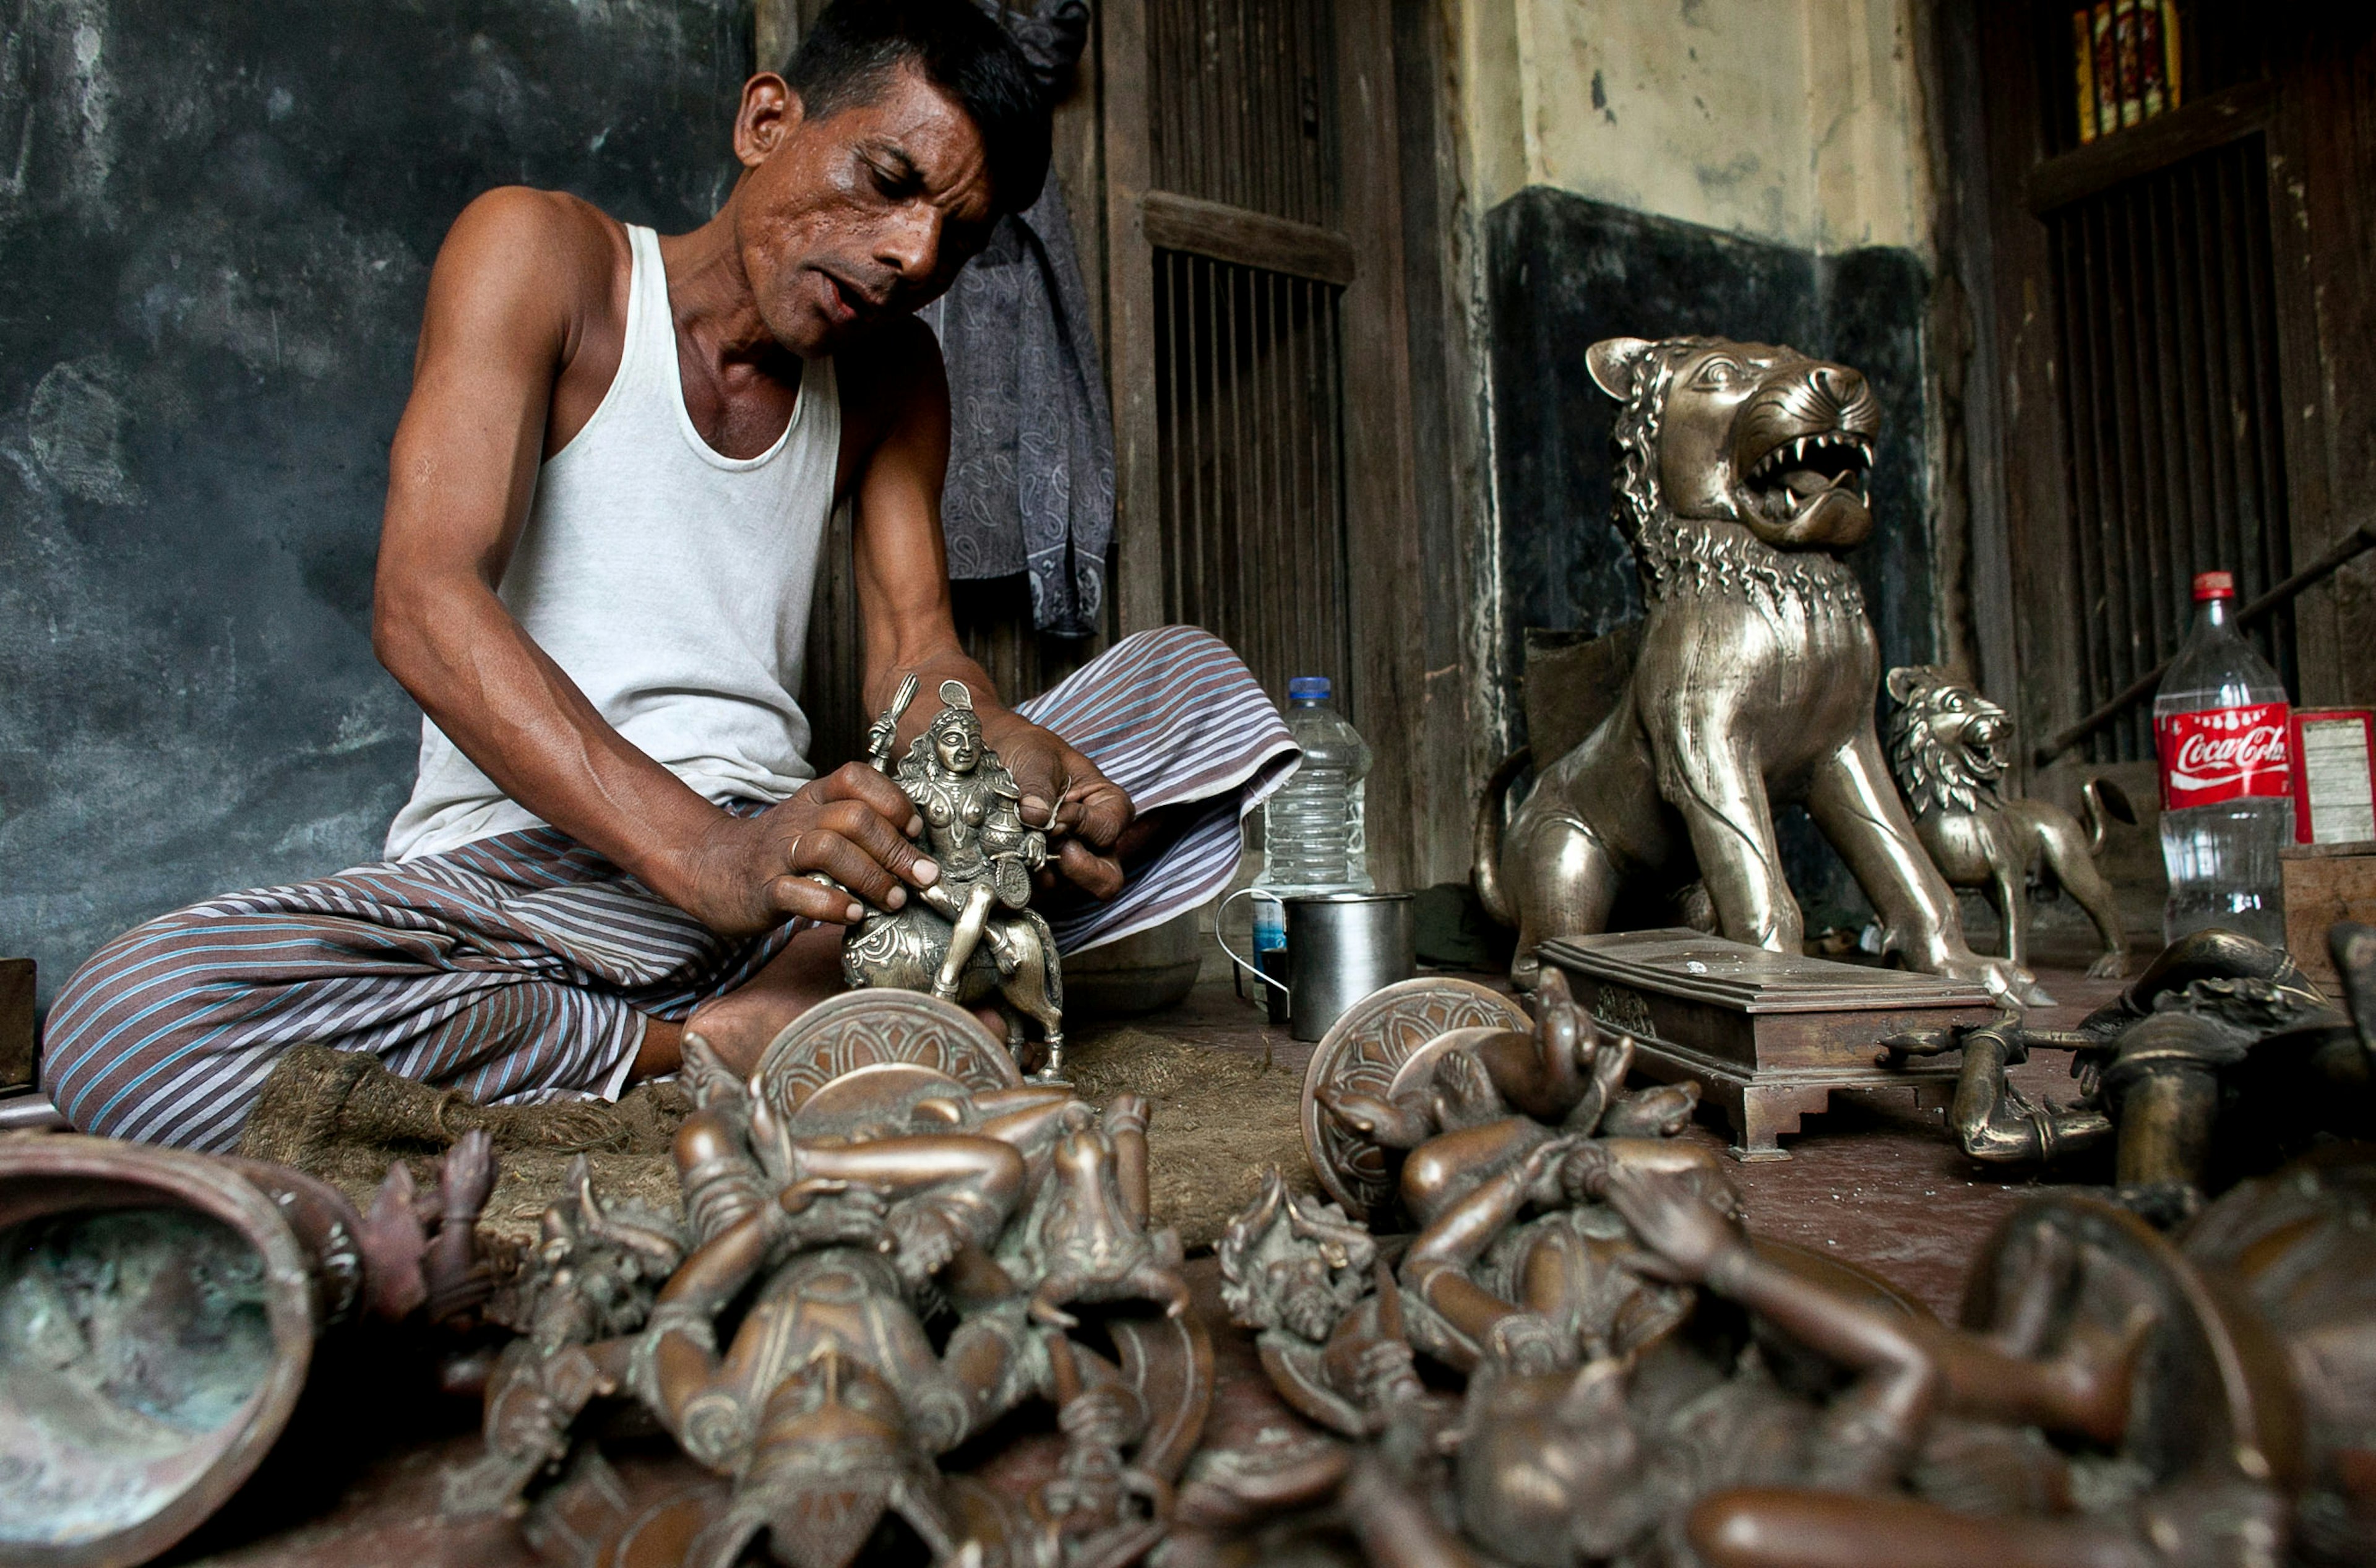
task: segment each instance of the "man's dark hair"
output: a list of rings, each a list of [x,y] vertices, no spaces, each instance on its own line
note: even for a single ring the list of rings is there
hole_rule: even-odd
[[[874,101],[892,73],[903,65],[915,66],[931,85],[953,100],[971,120],[983,143],[995,208],[1002,212],[1022,211],[1035,202],[1047,174],[1051,148],[1050,102],[1028,58],[1004,29],[968,0],[835,0],[803,39],[784,74],[808,118],[826,119],[844,109]]]

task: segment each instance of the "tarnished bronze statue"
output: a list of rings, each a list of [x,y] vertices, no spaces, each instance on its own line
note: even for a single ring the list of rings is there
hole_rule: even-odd
[[[1563,973],[1546,970],[1535,993],[1533,1021],[1453,1028],[1393,1061],[1393,1016],[1369,1021],[1353,1012],[1316,1051],[1305,1092],[1306,1148],[1331,1193],[1363,1208],[1369,1220],[1407,1218],[1424,1227],[1455,1198],[1470,1193],[1481,1173],[1521,1165],[1555,1141],[1596,1133],[1622,1140],[1637,1154],[1681,1131],[1698,1103],[1698,1085],[1688,1083],[1624,1089],[1634,1043],[1623,1035],[1604,1036],[1592,1017],[1573,1001]],[[1429,980],[1396,987],[1419,1005],[1466,982]],[[1352,1033],[1376,1037],[1387,1054],[1339,1049]]]
[[[1223,1279],[1222,1300],[1234,1323],[1257,1333],[1257,1353],[1274,1385],[1299,1413],[1332,1431],[1355,1439],[1384,1432],[1401,1405],[1423,1396],[1390,1276],[1373,1279],[1372,1271],[1381,1267],[1376,1241],[1335,1204],[1291,1194],[1275,1167],[1255,1204],[1232,1220],[1216,1250]]]
[[[924,996],[854,992],[814,1009],[778,1037],[746,1086],[695,1041],[687,1063],[700,1106],[676,1140],[687,1224],[608,1210],[587,1183],[546,1218],[548,1244],[520,1313],[529,1336],[509,1349],[488,1395],[485,1457],[456,1487],[448,1506],[469,1512],[512,1505],[584,1443],[578,1418],[600,1396],[629,1396],[661,1424],[687,1455],[733,1482],[684,1553],[686,1563],[729,1568],[759,1542],[791,1568],[843,1568],[894,1518],[939,1562],[972,1547],[982,1562],[1078,1567],[1132,1562],[1158,1538],[1211,1389],[1209,1349],[1186,1304],[1176,1236],[1146,1228],[1146,1102],[1126,1095],[1095,1110],[1060,1086],[1023,1084],[996,1041],[961,1009]],[[941,1471],[939,1458],[1034,1398],[1053,1402],[1067,1443],[1057,1475],[1023,1502]],[[1066,1334],[1092,1311],[1116,1360]]]
[[[1968,683],[1930,666],[1905,666],[1889,671],[1886,685],[1897,707],[1889,725],[1888,755],[1923,846],[1951,886],[1979,888],[1994,906],[2004,932],[2003,956],[2016,967],[2024,963],[2027,874],[2039,861],[2095,924],[2105,948],[2086,971],[2093,978],[2116,977],[2125,970],[2130,952],[2116,897],[2093,859],[2103,849],[2108,818],[2133,824],[2136,818],[2124,795],[2107,779],[2089,779],[2083,789],[2089,821],[2085,831],[2070,813],[2048,801],[2006,799],[2000,791],[2014,727],[2010,717]]]
[[[958,681],[942,683],[942,710],[893,767],[897,721],[915,693],[912,676],[869,732],[869,756],[915,802],[939,876],[896,910],[873,910],[844,938],[843,972],[849,986],[916,990],[965,1004],[995,1000],[1008,1021],[1008,1047],[1019,1051],[1025,1016],[1040,1025],[1049,1056],[1041,1076],[1051,1078],[1061,1073],[1063,994],[1059,956],[1046,921],[1028,907],[1033,874],[1047,861],[1046,834],[1022,823],[1018,787],[994,753],[986,748],[968,690]]]
[[[1634,1043],[1622,1036],[1604,1038],[1553,970],[1538,988],[1531,1028],[1473,1027],[1448,1031],[1412,1054],[1382,1094],[1361,1087],[1359,1056],[1317,1056],[1305,1092],[1322,1118],[1387,1153],[1399,1153],[1398,1214],[1419,1228],[1396,1266],[1396,1331],[1442,1364],[1464,1372],[1496,1357],[1533,1370],[1574,1364],[1613,1332],[1623,1342],[1655,1336],[1674,1313],[1673,1294],[1656,1283],[1625,1278],[1622,1302],[1611,1301],[1605,1253],[1626,1240],[1607,1208],[1577,1199],[1617,1165],[1665,1170],[1726,1195],[1713,1150],[1674,1139],[1696,1102],[1694,1086],[1622,1090]],[[1348,1263],[1331,1270],[1331,1296],[1341,1301],[1360,1252],[1341,1235],[1341,1211],[1316,1212],[1289,1203],[1257,1206],[1234,1224],[1221,1258],[1241,1322],[1265,1328],[1265,1360],[1277,1378],[1294,1373],[1305,1406],[1321,1387],[1381,1420],[1375,1396],[1349,1399],[1343,1355],[1297,1350],[1274,1336],[1289,1333],[1315,1346],[1333,1342],[1336,1322],[1319,1336],[1322,1299],[1305,1253],[1342,1251]],[[1341,1145],[1321,1146],[1336,1165],[1321,1172],[1331,1189],[1353,1188],[1362,1158]]]
[[[1691,1563],[1711,1568],[2060,1568],[2073,1562],[2126,1568],[2365,1561],[2370,1491],[2352,1466],[2369,1418],[2287,1368],[2287,1352],[2376,1353],[2376,1318],[2343,1272],[2376,1262],[2366,1237],[2351,1229],[2368,1216],[2364,1165],[2352,1181],[2258,1194],[2219,1224],[2257,1274],[2260,1313],[2205,1277],[2239,1274],[2224,1258],[2192,1259],[2128,1213],[2063,1194],[2030,1204],[1990,1237],[1975,1266],[1961,1325],[1948,1326],[1868,1278],[1794,1250],[1752,1243],[1719,1206],[1673,1174],[1613,1167],[1599,1190],[1641,1249],[1620,1267],[1682,1289],[1687,1313],[1657,1339],[1569,1368],[1532,1372],[1496,1357],[1472,1372],[1455,1429],[1432,1445],[1375,1443],[1354,1458],[1339,1501],[1345,1521],[1379,1568],[1483,1564]],[[2309,1282],[2311,1301],[2287,1299],[2278,1276]],[[2317,1527],[2324,1551],[2287,1554]]]
[[[303,1392],[319,1336],[351,1322],[473,1319],[492,1289],[474,1228],[495,1173],[487,1134],[474,1131],[449,1149],[427,1191],[397,1164],[368,1209],[359,1212],[335,1187],[284,1166],[71,1134],[0,1136],[0,1562],[74,1568],[111,1568],[154,1559],[209,1516],[249,1478],[280,1435]]]
[[[1512,978],[1531,987],[1543,939],[1605,931],[1621,887],[1632,883],[1673,894],[1700,879],[1722,935],[1781,951],[1800,951],[1804,924],[1775,843],[1774,804],[1801,802],[1874,903],[1887,945],[1916,969],[1978,982],[2015,1001],[2034,997],[2034,980],[2014,963],[1976,956],[1966,944],[1954,896],[1923,849],[1889,776],[1872,725],[1880,653],[1856,577],[1837,554],[1861,541],[1873,525],[1865,486],[1880,428],[1881,406],[1859,373],[1782,348],[1704,338],[1606,339],[1586,352],[1593,379],[1622,405],[1616,422],[1618,523],[1634,547],[1647,608],[1634,667],[1611,714],[1565,756],[1535,758],[1538,780],[1504,830],[1502,791],[1516,775],[1518,758],[1499,772],[1477,816],[1474,882],[1487,909],[1520,932]]]
[[[1958,1049],[1964,1053],[1950,1120],[1966,1153],[1991,1163],[2052,1160],[2117,1137],[2120,1199],[2160,1224],[2177,1223],[2239,1176],[2268,1170],[2323,1134],[2376,1137],[2376,1051],[2362,1029],[2376,1019],[2352,997],[2360,1026],[2332,1004],[2282,952],[2235,933],[2214,930],[2193,933],[2170,945],[2116,999],[2068,1031],[2028,1029],[2014,1016],[1982,1028],[1919,1031],[1889,1039],[1887,1049],[1908,1056]],[[2079,1093],[2071,1105],[2035,1104],[2006,1079],[2006,1070],[2038,1047],[2072,1050]],[[2376,977],[2375,932],[2341,924],[2333,932],[2339,972],[2363,986]]]
[[[2376,1550],[2376,1147],[2339,1145],[2220,1198],[2174,1243],[2128,1211],[2066,1192],[2032,1201],[1979,1248],[1959,1324],[1949,1326],[1883,1281],[1828,1257],[1750,1237],[1714,1162],[1595,1133],[1588,1115],[1598,1052],[1563,1081],[1540,1070],[1557,1057],[1516,1050],[1476,1069],[1505,1108],[1557,1083],[1537,1108],[1569,1123],[1540,1136],[1486,1121],[1434,1135],[1405,1158],[1403,1200],[1422,1226],[1391,1271],[1374,1266],[1382,1249],[1334,1206],[1294,1198],[1276,1181],[1232,1226],[1219,1251],[1229,1310],[1259,1336],[1262,1366],[1289,1407],[1338,1440],[1334,1463],[1279,1433],[1198,1459],[1192,1505],[1211,1530],[1297,1516],[1349,1535],[1378,1568],[1691,1564],[1700,1568],[2161,1568],[2362,1562]],[[1502,1031],[1469,1027],[1433,1053],[1446,1062]],[[1550,1008],[1535,1040],[1579,1039]],[[2376,990],[2375,932],[2364,980]]]

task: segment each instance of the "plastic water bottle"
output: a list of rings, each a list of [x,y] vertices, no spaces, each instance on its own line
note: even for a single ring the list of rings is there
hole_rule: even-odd
[[[1299,766],[1269,799],[1265,807],[1265,848],[1263,869],[1253,886],[1284,897],[1301,893],[1372,891],[1374,886],[1367,867],[1364,814],[1365,781],[1373,757],[1369,746],[1332,705],[1332,683],[1327,677],[1301,676],[1290,679],[1286,723],[1303,754]],[[1257,898],[1255,947],[1264,947],[1263,920],[1277,921],[1277,905]]]
[[[2207,927],[2226,928],[2279,948],[2286,944],[2279,849],[2292,839],[2287,695],[2275,672],[2232,624],[2234,581],[2228,572],[2206,572],[2194,577],[2195,622],[2160,684],[2153,708],[2164,804],[2160,829],[2169,887],[2165,920],[2166,941]]]

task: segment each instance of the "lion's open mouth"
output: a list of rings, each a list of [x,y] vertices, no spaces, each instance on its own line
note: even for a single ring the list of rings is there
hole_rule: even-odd
[[[1761,517],[1773,524],[1787,526],[1836,491],[1861,505],[1867,503],[1867,477],[1874,456],[1871,438],[1849,432],[1838,431],[1796,437],[1780,443],[1753,464],[1742,481]]]

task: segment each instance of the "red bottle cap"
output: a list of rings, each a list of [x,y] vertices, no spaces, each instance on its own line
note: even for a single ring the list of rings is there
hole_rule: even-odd
[[[2214,599],[2233,599],[2236,593],[2232,573],[2223,571],[2211,571],[2197,574],[2192,580],[2192,599],[2198,602]]]

